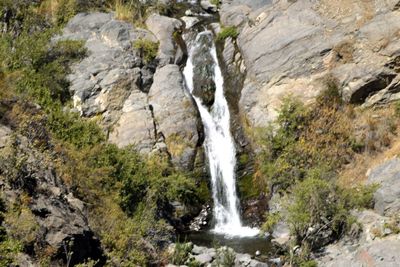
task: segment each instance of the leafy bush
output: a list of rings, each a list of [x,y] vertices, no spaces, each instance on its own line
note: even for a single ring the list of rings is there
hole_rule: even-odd
[[[329,242],[339,237],[348,230],[353,222],[351,219],[350,210],[356,208],[370,208],[373,203],[373,194],[377,186],[369,186],[350,189],[343,189],[336,185],[334,181],[327,181],[324,177],[324,173],[319,175],[309,176],[303,181],[294,185],[289,196],[290,200],[287,204],[286,210],[288,211],[286,219],[290,226],[292,232],[296,238],[296,243],[303,246],[306,245],[312,250],[317,247],[321,246],[321,242]],[[328,230],[331,234],[331,240],[329,239],[324,241],[318,240],[318,232]]]
[[[291,230],[299,244],[310,242],[312,247],[312,242],[314,241],[308,232],[310,227],[318,227],[322,230],[328,226],[333,230],[335,235],[340,235],[344,228],[344,224],[346,220],[347,214],[344,208],[337,190],[334,185],[324,180],[315,178],[308,178],[303,181],[295,185],[291,194],[291,198],[292,198],[287,207],[288,214],[287,221],[289,223]]]
[[[211,0],[210,3],[218,7],[219,5],[220,7],[220,0]]]
[[[172,255],[170,259],[171,261],[171,263],[178,265],[184,265],[188,259],[189,255],[190,252],[192,247],[191,247],[190,243],[183,243],[177,242],[175,245],[175,247]]]
[[[156,58],[159,46],[159,43],[157,42],[153,42],[149,40],[145,39],[140,39],[134,42],[134,48],[138,50],[140,52],[141,56],[144,60],[144,63],[147,64],[154,60]]]
[[[262,227],[262,231],[271,233],[276,224],[281,220],[282,216],[279,212],[274,212],[276,213],[271,213],[266,215],[267,219],[266,220],[263,224]]]
[[[219,33],[218,34],[216,38],[217,41],[223,41],[229,37],[236,39],[238,37],[239,33],[235,27],[231,26],[229,27],[223,27]]]
[[[236,255],[233,249],[224,246],[218,249],[217,250],[217,254],[215,259],[212,264],[212,266],[218,266],[216,267],[222,266],[227,267],[231,267],[235,266],[235,263]]]
[[[79,117],[79,115],[75,113],[71,113],[63,111],[60,106],[56,106],[58,107],[54,107],[48,117],[48,126],[55,138],[76,146],[78,148],[82,148],[88,146],[92,146],[100,143],[105,140],[105,135],[97,124],[93,121],[89,121]]]
[[[284,99],[276,122],[276,126],[268,128],[262,133],[260,144],[263,149],[257,160],[258,171],[256,179],[265,181],[269,190],[285,190],[297,181],[302,180],[312,171],[322,171],[330,174],[331,178],[335,176],[334,171],[339,167],[348,162],[355,153],[353,124],[348,114],[348,110],[339,99],[336,87],[328,83],[326,91],[322,92],[314,106],[307,107],[295,98],[289,97]]]

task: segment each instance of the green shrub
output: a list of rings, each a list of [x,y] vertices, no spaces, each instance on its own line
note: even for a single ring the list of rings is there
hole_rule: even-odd
[[[48,126],[55,138],[76,146],[78,148],[95,145],[105,141],[105,136],[101,129],[94,121],[90,121],[80,118],[78,114],[63,111],[61,107],[54,107],[48,117]]]
[[[175,244],[175,247],[172,255],[170,259],[171,263],[178,265],[184,265],[188,259],[190,251],[191,251],[191,245],[188,243],[179,243],[179,242]]]
[[[212,264],[213,267],[215,266],[217,267],[222,266],[227,267],[231,267],[235,266],[235,263],[236,255],[233,249],[232,249],[228,247],[222,247],[218,249],[217,250],[217,254],[215,259]]]
[[[218,34],[216,38],[217,41],[223,41],[229,37],[236,39],[238,37],[239,33],[235,27],[231,26],[229,27],[223,27],[219,33]]]
[[[210,3],[218,7],[219,5],[220,7],[221,2],[220,4],[220,0],[211,0]]]
[[[317,267],[318,265],[316,261],[314,260],[307,260],[309,261],[305,261],[300,263],[300,267]]]
[[[343,191],[343,196],[346,200],[348,203],[347,205],[351,208],[363,209],[368,208],[373,208],[374,204],[374,194],[379,187],[379,185],[375,184],[371,184],[373,185],[359,186],[352,188],[346,188],[342,189]]]
[[[134,48],[138,50],[140,52],[141,56],[144,60],[144,63],[147,64],[154,60],[156,58],[159,46],[159,43],[157,42],[153,42],[149,40],[145,39],[140,39],[134,42]]]
[[[266,215],[267,219],[266,220],[263,224],[261,230],[262,228],[262,231],[271,233],[276,224],[280,221],[282,217],[280,213],[278,212],[274,212],[276,213],[271,213]]]
[[[56,25],[65,25],[74,15],[78,13],[79,9],[78,2],[77,0],[56,0],[57,2],[57,8],[54,15],[55,16],[54,20],[56,23]]]

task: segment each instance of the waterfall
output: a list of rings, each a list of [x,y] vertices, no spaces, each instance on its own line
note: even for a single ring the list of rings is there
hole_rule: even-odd
[[[229,236],[255,236],[260,230],[243,226],[240,217],[238,196],[237,198],[235,178],[236,154],[235,145],[230,130],[230,115],[228,105],[224,95],[223,86],[224,81],[218,61],[215,45],[212,39],[212,33],[208,31],[204,31],[199,33],[194,41],[188,44],[189,52],[188,60],[185,68],[183,72],[188,90],[191,93],[197,104],[204,127],[205,133],[205,141],[204,145],[209,165],[211,177],[212,193],[214,204],[213,214],[215,221],[214,233]],[[215,88],[214,103],[210,109],[204,106],[200,98],[193,95],[194,81],[194,57],[200,55],[196,55],[196,51],[203,51],[205,47],[212,57],[213,77],[209,78],[214,80]],[[206,37],[211,40],[210,44],[206,47],[204,42],[200,42],[200,38]]]

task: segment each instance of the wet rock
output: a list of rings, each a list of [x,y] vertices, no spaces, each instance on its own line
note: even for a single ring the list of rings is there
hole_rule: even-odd
[[[267,211],[268,203],[267,197],[263,194],[258,197],[253,199],[246,200],[242,205],[243,211],[243,220],[247,223],[254,227],[259,227],[262,223],[264,220],[265,212]]]
[[[209,107],[213,105],[214,101],[214,96],[216,88],[213,77],[214,77],[214,67],[215,65],[213,57],[210,52],[210,47],[212,44],[212,35],[202,35],[199,40],[200,48],[196,50],[193,56],[194,61],[193,64],[194,65],[193,74],[194,79],[193,82],[193,95],[201,99],[203,104]]]
[[[380,165],[376,167],[369,173],[368,178],[368,182],[372,184],[377,183],[379,187],[374,195],[375,204],[374,209],[381,215],[394,215],[400,213],[400,159],[395,158],[390,160],[389,160]]]
[[[185,17],[181,17],[181,19],[185,24],[185,29],[189,29],[193,27],[195,25],[201,21],[196,17],[184,16]]]
[[[206,206],[203,206],[201,211],[200,211],[199,215],[194,218],[191,223],[189,227],[190,230],[195,231],[199,231],[201,230],[209,227],[209,223],[208,223],[211,219],[212,214],[211,211],[211,207],[208,205],[204,205]]]

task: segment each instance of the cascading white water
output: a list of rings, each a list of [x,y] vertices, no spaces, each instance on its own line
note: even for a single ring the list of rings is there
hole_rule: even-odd
[[[215,46],[213,41],[211,47],[207,48],[211,54],[213,59],[214,77],[209,77],[214,80],[216,89],[215,94],[214,103],[210,111],[203,105],[201,100],[193,95],[198,107],[205,129],[205,141],[204,145],[209,163],[210,171],[212,182],[212,195],[214,203],[214,217],[216,224],[213,231],[218,234],[222,234],[228,236],[255,236],[260,230],[248,227],[243,227],[240,218],[238,203],[238,198],[236,193],[235,176],[236,154],[234,142],[230,130],[230,115],[228,105],[223,93],[223,77],[219,65]],[[198,40],[202,36],[207,35],[212,39],[212,33],[208,31],[203,31],[197,35],[196,40],[189,45],[189,57],[185,68],[183,72],[188,90],[192,93],[194,86],[193,81],[194,71],[193,58],[197,49],[200,49],[203,43]]]

